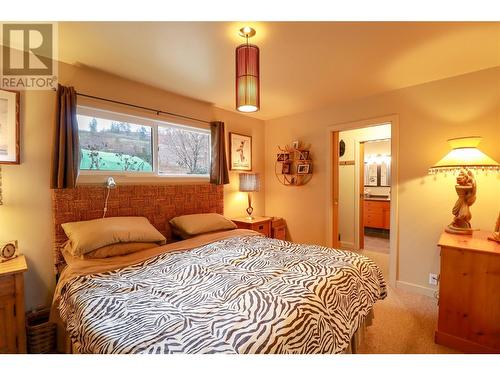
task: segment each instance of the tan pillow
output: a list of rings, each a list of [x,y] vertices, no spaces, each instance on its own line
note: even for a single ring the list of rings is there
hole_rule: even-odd
[[[237,229],[237,226],[232,221],[217,213],[209,213],[205,214],[196,214],[179,216],[170,220],[170,224],[174,233],[185,239],[188,238],[205,233],[217,231]]]
[[[83,255],[83,259],[97,259],[125,255],[142,250],[148,249],[159,246],[158,244],[150,242],[133,242],[129,243],[119,243],[106,246],[100,248],[92,251]]]
[[[98,219],[86,221],[66,223],[61,225],[71,243],[70,253],[74,256],[79,256],[108,245],[124,242],[153,242],[162,245],[166,243],[166,238],[155,228],[150,223],[146,217],[111,217],[110,218]]]

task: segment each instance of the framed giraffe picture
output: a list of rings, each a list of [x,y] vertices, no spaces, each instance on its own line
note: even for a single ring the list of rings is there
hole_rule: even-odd
[[[253,137],[236,133],[229,133],[230,161],[230,170],[247,171],[252,171],[252,138]]]

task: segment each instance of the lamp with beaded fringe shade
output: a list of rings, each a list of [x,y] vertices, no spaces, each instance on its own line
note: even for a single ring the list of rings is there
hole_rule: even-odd
[[[459,172],[456,181],[455,189],[457,193],[458,198],[452,210],[454,216],[453,220],[445,229],[446,232],[456,234],[472,234],[473,230],[470,223],[472,216],[470,210],[470,206],[476,201],[476,181],[471,170],[496,171],[500,171],[500,164],[485,154],[477,148],[482,138],[477,136],[465,137],[449,139],[448,142],[452,150],[444,157],[429,169],[429,173],[433,174],[441,172]]]

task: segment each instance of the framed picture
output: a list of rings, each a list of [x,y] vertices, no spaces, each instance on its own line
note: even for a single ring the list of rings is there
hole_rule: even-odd
[[[252,171],[252,137],[236,133],[229,133],[230,143],[229,141],[230,153],[230,170]]]
[[[282,166],[282,174],[290,174],[291,168],[291,164],[289,163],[283,163]]]
[[[309,158],[309,151],[301,151],[299,154],[299,160],[308,160]]]
[[[297,174],[309,174],[310,172],[310,164],[306,163],[302,163],[304,164],[298,164],[297,167]]]
[[[290,154],[288,153],[278,153],[277,156],[277,161],[279,161],[281,162],[290,160]]]
[[[20,96],[19,92],[0,90],[0,164],[20,164],[20,143],[19,106],[19,100]]]

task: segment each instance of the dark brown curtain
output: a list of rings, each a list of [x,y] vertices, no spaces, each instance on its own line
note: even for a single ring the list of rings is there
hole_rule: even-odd
[[[225,143],[225,126],[223,122],[218,121],[210,122],[211,132],[211,154],[212,158],[211,162],[210,179],[210,183],[220,185],[229,183],[229,173],[227,163]]]
[[[79,169],[79,155],[78,128],[76,114],[76,105],[77,99],[76,92],[73,87],[66,87],[58,84],[57,93],[52,156],[51,185],[51,189],[71,188],[75,187]]]

